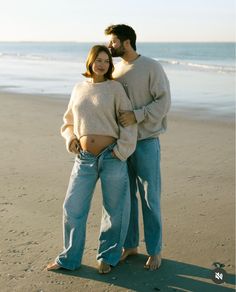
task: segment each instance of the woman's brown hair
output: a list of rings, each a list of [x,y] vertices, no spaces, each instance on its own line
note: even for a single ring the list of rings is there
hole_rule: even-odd
[[[109,50],[106,46],[102,45],[96,45],[91,48],[87,57],[86,64],[86,72],[81,75],[83,75],[88,78],[90,78],[94,75],[93,74],[92,66],[100,52],[104,52],[108,55],[109,61],[109,68],[105,75],[103,76],[107,79],[113,80],[112,79],[112,72],[114,71],[114,67],[111,54]]]

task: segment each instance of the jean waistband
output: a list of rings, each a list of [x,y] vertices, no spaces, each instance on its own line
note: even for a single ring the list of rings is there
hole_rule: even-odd
[[[95,155],[90,152],[86,150],[80,150],[80,153],[83,153],[87,155],[91,156],[95,158],[98,158],[107,151],[112,150],[114,147],[116,143],[113,143],[109,145],[104,149],[97,155]]]

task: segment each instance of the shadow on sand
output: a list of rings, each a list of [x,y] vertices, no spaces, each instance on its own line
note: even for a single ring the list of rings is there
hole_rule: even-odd
[[[117,267],[112,269],[111,273],[104,275],[99,275],[96,268],[83,265],[79,270],[73,271],[69,271],[62,269],[54,272],[57,273],[66,274],[73,276],[92,280],[109,284],[115,287],[128,289],[139,292],[158,291],[197,291],[201,292],[205,291],[209,292],[224,291],[234,291],[235,279],[235,275],[231,274],[226,274],[225,283],[220,285],[215,283],[211,280],[212,276],[212,270],[189,264],[166,259],[163,259],[161,268],[157,271],[147,271],[142,267],[147,257],[140,253],[139,255],[128,258],[124,263],[120,263]]]

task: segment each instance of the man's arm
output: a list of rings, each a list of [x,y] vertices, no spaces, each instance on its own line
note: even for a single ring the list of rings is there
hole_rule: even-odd
[[[118,118],[119,123],[124,127],[126,127],[130,125],[132,125],[136,123],[137,123],[137,121],[135,115],[133,111],[120,111],[120,116]]]
[[[152,122],[157,123],[162,120],[169,110],[171,102],[171,98],[170,91],[169,82],[165,73],[162,67],[158,62],[152,66],[150,73],[150,92],[153,97],[153,101],[139,109],[136,109],[131,112],[124,112],[120,114],[119,120],[122,126],[126,126],[130,125],[134,123],[139,123],[147,119]]]

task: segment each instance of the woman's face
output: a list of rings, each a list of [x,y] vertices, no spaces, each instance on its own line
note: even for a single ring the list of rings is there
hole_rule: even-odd
[[[92,70],[95,76],[100,77],[104,76],[107,72],[109,68],[110,64],[108,54],[104,52],[100,52],[94,62],[92,66]]]

